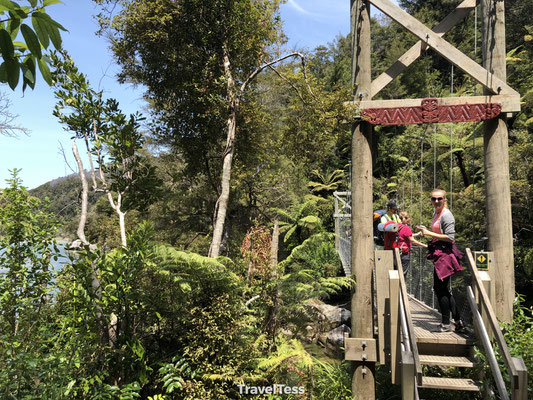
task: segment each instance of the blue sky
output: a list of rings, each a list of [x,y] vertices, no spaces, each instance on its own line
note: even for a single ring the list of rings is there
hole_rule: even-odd
[[[70,134],[65,131],[51,113],[56,102],[52,91],[40,77],[34,91],[28,89],[23,95],[20,87],[13,93],[6,84],[0,90],[8,95],[12,103],[9,111],[19,116],[15,123],[30,130],[30,136],[20,135],[16,138],[0,136],[0,187],[5,186],[5,179],[9,177],[8,169],[22,168],[21,177],[26,187],[33,188],[52,179],[72,173],[59,151],[60,142],[65,149],[70,165],[74,166],[71,151]],[[63,4],[48,6],[48,13],[69,31],[63,33],[63,47],[67,49],[77,64],[79,69],[88,76],[92,86],[104,91],[105,96],[117,98],[124,113],[143,111],[142,88],[135,88],[130,85],[119,85],[114,78],[118,70],[114,64],[104,39],[94,36],[97,26],[92,16],[98,12],[98,8],[89,0],[64,0]],[[282,6],[281,15],[284,22],[284,30],[289,39],[288,47],[313,50],[316,46],[332,42],[338,34],[347,34],[349,30],[349,0],[289,0]]]

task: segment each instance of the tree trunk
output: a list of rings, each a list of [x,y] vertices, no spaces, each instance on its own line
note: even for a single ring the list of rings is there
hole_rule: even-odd
[[[121,243],[122,246],[125,247],[127,246],[126,234],[125,223],[125,217],[126,213],[121,211],[122,197],[121,193],[117,193],[117,199],[116,204],[110,191],[107,191],[107,195],[109,203],[113,210],[115,211],[119,218],[119,224]]]
[[[458,166],[463,180],[464,186],[466,189],[470,184],[470,180],[466,171],[463,158],[462,156],[462,152],[455,152],[456,157]]]
[[[126,247],[127,245],[126,233],[125,222],[125,217],[126,213],[123,212],[119,209],[117,209],[117,213],[119,217],[120,234],[122,247]]]
[[[81,210],[80,217],[77,230],[77,236],[85,246],[88,244],[84,231],[86,223],[87,218],[88,198],[88,185],[84,170],[83,164],[79,154],[75,139],[73,139],[72,144],[72,151],[77,164],[79,170],[79,174],[82,186],[81,205]]]
[[[273,274],[276,274],[275,266],[276,267],[278,263],[279,236],[279,220],[275,218],[272,236],[271,247],[270,264],[273,270]]]
[[[82,185],[82,199],[80,220],[78,225],[77,234],[78,238],[82,241],[83,245],[89,245],[84,232],[87,217],[88,201],[88,185],[83,166],[75,140],[73,140],[72,147],[73,154],[79,169],[80,178]],[[93,296],[99,301],[101,298],[101,286],[100,281],[98,278],[98,272],[95,261],[91,265],[91,287],[93,292]],[[96,304],[96,317],[99,322],[100,336],[100,340],[101,344],[105,344],[109,341],[107,325],[103,317],[102,311],[100,306]]]
[[[223,158],[223,164],[221,184],[221,193],[217,201],[215,208],[213,237],[209,252],[209,257],[215,258],[219,255],[228,203],[230,191],[231,174],[236,128],[236,123],[237,113],[239,105],[239,101],[236,95],[235,86],[230,67],[231,65],[226,47],[224,49],[224,68],[227,81],[227,92],[230,99],[229,115],[227,121],[227,140]]]
[[[271,245],[270,266],[272,271],[271,275],[271,279],[275,281],[275,284],[271,294],[272,298],[272,304],[267,311],[266,328],[267,333],[272,339],[277,335],[279,303],[279,290],[277,269],[278,261],[279,237],[279,221],[275,218],[272,236]]]

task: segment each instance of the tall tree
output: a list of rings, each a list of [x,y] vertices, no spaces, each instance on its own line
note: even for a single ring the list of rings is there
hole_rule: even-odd
[[[97,92],[92,89],[85,75],[79,71],[70,57],[64,51],[61,55],[54,54],[53,59],[57,70],[54,76],[56,88],[55,94],[58,101],[53,114],[67,127],[65,129],[74,133],[73,144],[73,153],[77,163],[82,184],[82,209],[77,234],[84,244],[88,243],[83,232],[87,213],[87,200],[88,186],[83,165],[76,146],[76,138],[84,140],[90,167],[90,173],[93,190],[104,192],[107,196],[110,205],[119,218],[121,243],[124,248],[127,244],[126,237],[125,218],[127,211],[136,208],[144,208],[154,200],[159,183],[154,174],[154,169],[140,152],[145,141],[140,130],[140,123],[143,119],[138,113],[127,116],[121,112],[115,99],[103,100],[101,92]],[[96,169],[92,159],[96,158]]]
[[[194,169],[205,168],[210,171],[221,164],[213,166],[213,157],[223,145],[221,181],[216,187],[218,198],[215,208],[213,238],[209,254],[213,258],[219,254],[230,190],[231,173],[237,130],[237,117],[245,91],[257,74],[272,62],[271,50],[273,45],[282,39],[278,8],[282,0],[265,0],[252,2],[248,0],[185,0],[181,1],[161,0],[120,0],[123,9],[111,20],[101,19],[104,28],[110,27],[112,49],[122,69],[120,76],[122,80],[129,80],[147,85],[147,95],[152,102],[162,127],[160,137],[164,142],[179,149]],[[110,0],[94,0],[99,3],[117,3]]]

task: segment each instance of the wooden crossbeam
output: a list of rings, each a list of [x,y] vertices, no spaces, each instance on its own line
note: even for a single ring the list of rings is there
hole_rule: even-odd
[[[481,96],[459,97],[455,97],[437,98],[439,105],[446,106],[468,104],[493,103],[500,103],[502,108],[501,112],[511,113],[520,111],[520,96],[518,95],[491,95]],[[345,105],[352,105],[357,113],[360,109],[379,108],[412,107],[420,106],[423,99],[417,98],[419,99],[400,99],[378,100],[372,100],[357,102],[346,102]]]
[[[371,84],[371,89],[370,98],[372,98],[394,79],[404,71],[426,51],[427,47],[425,41],[420,40],[408,50],[393,64],[384,72],[377,77]],[[459,5],[437,25],[431,30],[441,37],[450,30],[460,21],[468,15],[471,10],[475,8],[479,0],[465,0]]]
[[[520,95],[514,89],[509,86],[502,80],[471,59],[451,44],[442,38],[435,32],[427,27],[422,23],[389,0],[369,0],[371,4],[405,28],[424,42],[428,46],[445,58],[454,65],[465,72],[494,94],[499,94]]]

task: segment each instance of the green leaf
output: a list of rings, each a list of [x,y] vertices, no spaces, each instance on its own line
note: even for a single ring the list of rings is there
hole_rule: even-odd
[[[62,4],[63,2],[59,0],[44,0],[43,5],[45,7],[50,6],[48,5],[58,4]]]
[[[39,60],[38,58],[38,66],[44,80],[51,86],[53,82],[52,83],[52,78],[50,70],[44,58],[40,58]]]
[[[5,62],[3,62],[0,66],[0,82],[5,83],[7,82],[7,71]]]
[[[35,71],[35,64],[32,58],[29,58],[25,60],[23,64],[21,64],[21,68],[23,72],[24,85],[25,85],[28,85],[31,89],[34,89],[36,80]],[[25,88],[25,87],[26,86],[23,86],[23,92]]]
[[[13,43],[11,37],[8,32],[4,29],[3,29],[1,30],[0,31],[0,52],[2,53],[2,57],[6,60],[13,57],[14,55],[14,50]]]
[[[54,46],[57,50],[60,50],[62,46],[62,39],[57,26],[52,25],[48,23],[47,27],[50,38]]]
[[[13,13],[10,13],[10,18],[7,24],[7,30],[10,34],[12,40],[15,40],[18,34],[20,25],[21,23],[21,19],[16,17],[15,17]]]
[[[16,50],[20,50],[24,51],[28,50],[28,46],[24,42],[14,41],[13,43],[14,47]]]
[[[26,7],[21,7],[17,6],[12,12],[13,12],[15,18],[24,19],[25,19],[29,16],[28,15],[26,11],[29,9]]]
[[[19,8],[19,6],[15,3],[11,1],[7,0],[0,0],[0,7],[10,11],[15,11],[16,8]]]
[[[14,59],[9,59],[5,61],[7,73],[7,80],[9,85],[12,90],[14,90],[18,84],[20,73],[20,67],[18,61]]]
[[[20,29],[23,36],[28,47],[32,54],[38,58],[42,58],[41,47],[38,38],[34,31],[26,24],[22,24]]]
[[[36,12],[32,14],[32,25],[37,35],[40,42],[45,49],[49,47],[49,36],[46,24],[43,20],[43,18],[39,17],[42,13]]]
[[[66,29],[60,24],[53,20],[50,16],[43,12],[34,12],[32,19],[32,23],[37,34],[42,43],[45,48],[49,45],[48,38],[52,41],[53,44],[56,49],[61,49],[62,43],[61,35],[59,33],[59,29],[66,31]],[[46,46],[42,39],[46,36]],[[41,33],[38,33],[40,29]]]
[[[33,15],[52,25],[64,31],[68,31],[62,25],[53,19],[47,14],[43,11],[38,11],[40,12],[35,12]]]

